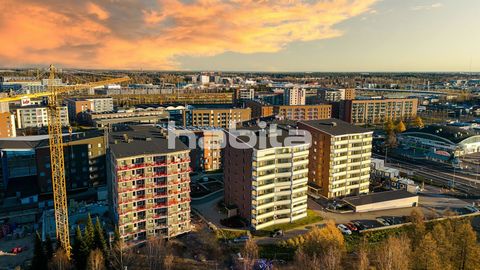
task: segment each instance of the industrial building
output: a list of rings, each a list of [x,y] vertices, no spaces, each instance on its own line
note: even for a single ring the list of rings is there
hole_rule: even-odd
[[[118,226],[121,237],[129,246],[145,242],[148,238],[156,236],[173,237],[190,231],[190,166],[189,149],[180,140],[176,139],[174,148],[169,147],[167,138],[157,128],[135,126],[112,132],[109,137],[110,146],[108,155],[109,175],[109,189],[111,213],[115,222]]]
[[[313,192],[318,193],[328,198],[332,198],[369,193],[372,140],[373,132],[337,119],[325,119],[327,120],[303,121],[298,123],[298,128],[309,131],[312,137],[312,144],[310,148],[309,159],[309,172],[308,176]]]
[[[307,216],[307,210],[308,152],[309,143],[302,143],[294,145],[288,144],[287,131],[279,129],[274,131],[252,128],[250,131],[254,133],[257,138],[264,136],[275,139],[281,145],[275,146],[268,141],[263,147],[258,138],[256,144],[252,145],[248,138],[228,132],[228,136],[233,136],[233,140],[237,141],[245,147],[241,149],[228,144],[225,150],[224,159],[225,204],[237,206],[239,215],[249,221],[252,228],[258,230],[270,226],[285,223],[289,223]]]
[[[352,197],[345,198],[342,200],[353,208],[355,212],[366,212],[384,210],[392,209],[413,207],[418,206],[419,200],[419,196],[404,190],[395,190],[391,191],[388,191],[363,195]]]

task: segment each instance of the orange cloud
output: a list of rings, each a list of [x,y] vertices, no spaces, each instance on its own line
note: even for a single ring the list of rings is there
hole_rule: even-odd
[[[291,42],[316,40],[332,38],[342,35],[335,25],[355,16],[368,12],[376,0],[322,0],[318,1],[268,0],[194,0],[190,1],[172,0],[161,0],[153,2],[100,0],[65,4],[63,0],[26,0],[22,1],[4,0],[0,4],[0,10],[10,10],[6,13],[0,13],[0,35],[5,37],[0,50],[0,62],[4,65],[14,66],[38,64],[45,65],[52,63],[63,66],[92,68],[171,69],[180,67],[175,58],[181,56],[212,56],[226,52],[249,53],[263,52],[272,53],[279,51]]]

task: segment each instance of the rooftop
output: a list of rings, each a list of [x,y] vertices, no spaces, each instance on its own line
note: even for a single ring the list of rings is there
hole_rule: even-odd
[[[413,194],[408,192],[404,190],[395,190],[391,191],[388,191],[376,193],[372,193],[370,194],[344,198],[343,200],[353,206],[358,206],[370,204],[375,203],[385,202],[395,200],[417,197],[418,195]]]
[[[10,138],[0,138],[0,149],[21,149],[23,150],[28,149],[32,149],[49,146],[49,135],[34,135],[32,136],[21,136]],[[67,143],[71,141],[75,141],[102,136],[104,135],[101,131],[93,131],[72,133],[71,137],[69,133],[63,133],[63,142]]]
[[[465,130],[454,126],[429,125],[422,128],[412,128],[407,130],[401,134],[408,135],[414,133],[423,133],[440,137],[448,140],[454,143],[459,143],[464,140],[473,136],[478,135],[474,132],[469,130]]]
[[[109,147],[111,152],[118,158],[133,156],[155,154],[164,154],[188,150],[188,147],[181,142],[178,138],[175,138],[174,146],[173,148],[169,148],[168,140],[162,133],[160,129],[149,126],[129,126],[119,130],[109,133]]]
[[[254,126],[256,127],[243,127],[236,131],[244,133],[240,135],[232,133],[230,130],[228,133],[236,137],[238,142],[242,142],[257,150],[262,150],[277,147],[283,147],[296,146],[305,145],[311,142],[304,140],[304,136],[302,136],[301,130],[298,130],[298,133],[289,134],[288,131],[278,127],[272,132],[270,131],[268,126],[264,129]],[[248,136],[247,132],[254,133],[257,139],[253,142],[250,141],[250,136]],[[266,139],[260,139],[260,137],[264,137]]]
[[[362,127],[356,126],[338,119],[331,118],[329,119],[316,120],[306,121],[301,121],[300,123],[307,125],[320,131],[322,131],[331,135],[336,136],[351,134],[367,133],[372,132]]]

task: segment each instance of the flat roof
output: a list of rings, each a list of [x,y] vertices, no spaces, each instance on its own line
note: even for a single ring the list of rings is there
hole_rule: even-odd
[[[316,120],[304,121],[300,121],[300,123],[304,124],[323,132],[327,133],[331,135],[336,136],[351,134],[356,134],[372,132],[366,129],[346,122],[335,118],[328,119]]]
[[[144,126],[129,126],[110,133],[109,136],[109,147],[111,152],[118,158],[122,158],[132,156],[159,154],[164,154],[188,150],[190,149],[177,138],[175,138],[174,148],[169,148],[168,139],[164,136],[159,128]],[[126,137],[128,140],[124,141]]]
[[[344,198],[343,200],[353,206],[359,206],[390,201],[408,198],[418,197],[418,195],[413,194],[404,190],[394,190],[392,191],[388,191],[376,193],[372,193],[370,194]]]

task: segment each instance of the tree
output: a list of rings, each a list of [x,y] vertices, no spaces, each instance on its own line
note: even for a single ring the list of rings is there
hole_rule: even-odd
[[[41,238],[38,232],[36,232],[35,234],[34,249],[33,253],[34,251],[32,262],[32,269],[45,270],[48,268],[47,265],[48,263],[43,245]]]
[[[406,127],[403,121],[401,119],[397,125],[396,124],[395,130],[397,133],[401,133],[405,131],[406,129]]]
[[[411,252],[410,249],[410,240],[406,236],[394,237],[391,236],[382,242],[377,248],[375,253],[375,258],[374,263],[377,270],[405,270],[409,269],[410,265]]]
[[[455,269],[468,270],[480,269],[480,247],[477,241],[477,236],[471,225],[468,221],[460,221],[455,225],[454,244],[453,252],[454,266]]]
[[[368,244],[365,238],[364,238],[361,243],[358,250],[356,257],[356,263],[355,265],[357,270],[366,270],[370,269],[370,263],[368,255],[369,255],[368,246]]]
[[[415,118],[413,122],[413,125],[418,128],[423,128],[424,126],[424,124],[422,118],[419,116],[415,117]]]
[[[454,231],[452,222],[449,220],[447,220],[441,224],[439,223],[434,225],[432,232],[432,236],[434,234],[437,247],[437,251],[441,260],[442,265],[441,269],[450,270],[448,269],[453,269],[453,255],[452,253],[453,247]]]
[[[55,253],[49,265],[49,269],[56,270],[67,270],[72,268],[72,267],[66,253],[63,248],[59,248]]]
[[[79,226],[77,226],[72,249],[72,257],[74,262],[77,269],[85,269],[88,256],[89,256],[90,250],[90,249],[83,237]]]
[[[88,214],[88,217],[85,231],[84,236],[84,240],[87,244],[88,246],[91,250],[94,248],[95,244],[94,240],[95,238],[95,230],[92,219],[90,214]]]
[[[116,243],[113,246],[109,254],[110,265],[112,269],[123,269],[127,268],[133,264],[134,260],[134,254],[132,254],[131,250],[129,250],[123,241],[124,240],[121,240]]]
[[[49,235],[47,235],[45,243],[45,251],[46,257],[48,261],[52,259],[54,252],[53,243]]]
[[[252,269],[256,260],[257,258],[258,260],[258,251],[259,253],[258,247],[255,241],[251,238],[249,238],[245,243],[245,244],[241,253],[244,260],[244,266],[248,269]]]
[[[98,217],[96,219],[94,234],[94,244],[95,248],[100,249],[105,255],[107,251],[107,244],[105,238],[104,232],[102,226]]]
[[[105,269],[105,264],[103,252],[99,249],[95,249],[94,251],[90,252],[90,255],[88,256],[87,269],[90,270],[101,270]]]
[[[385,124],[385,130],[388,135],[389,132],[393,132],[395,128],[395,126],[392,120],[390,118]]]
[[[412,209],[411,213],[409,218],[412,224],[413,228],[411,238],[413,247],[417,247],[420,240],[424,237],[426,228],[425,227],[424,219],[425,219],[424,215],[421,209],[417,207]]]
[[[198,237],[200,241],[205,247],[209,255],[216,260],[222,255],[222,251],[220,247],[217,239],[215,234],[213,234],[210,230],[204,229],[199,231],[198,236]]]
[[[423,270],[427,270],[446,269],[442,267],[442,260],[439,256],[437,243],[431,233],[427,233],[419,242],[418,246],[414,246],[415,254],[414,258],[415,262],[413,265],[413,269]]]
[[[164,238],[160,236],[161,237],[153,237],[147,240],[146,251],[147,252],[146,257],[148,264],[150,270],[163,269],[164,267],[164,263],[168,255],[171,255],[171,249],[170,244],[166,242]]]
[[[398,144],[396,135],[394,131],[389,131],[388,133],[387,131],[387,136],[385,142],[385,146],[388,148],[393,148],[397,147]]]

